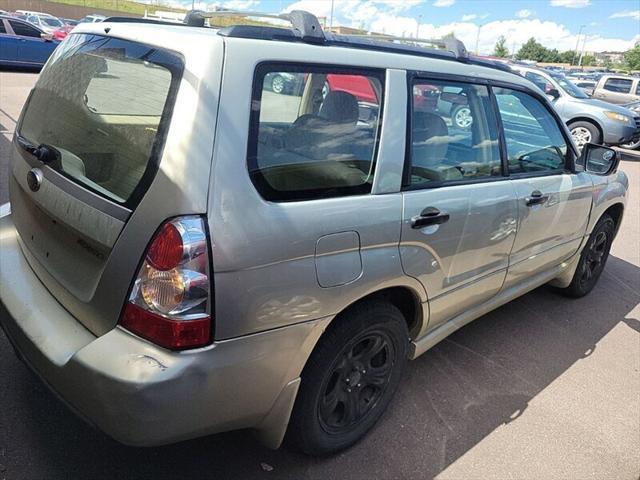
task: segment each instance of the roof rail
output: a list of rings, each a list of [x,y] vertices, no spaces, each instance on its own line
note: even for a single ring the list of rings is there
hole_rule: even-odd
[[[444,37],[440,39],[432,39],[405,37],[380,34],[350,34],[344,35],[345,37],[364,38],[386,41],[393,43],[400,42],[404,42],[410,44],[424,44],[431,45],[450,52],[454,55],[456,59],[463,60],[469,58],[469,54],[463,42],[453,37]]]
[[[215,11],[209,12],[193,10],[185,16],[184,23],[191,26],[204,26],[205,19],[219,18],[224,17],[240,17],[247,18],[251,17],[266,18],[289,21],[300,39],[305,42],[312,43],[324,43],[326,39],[321,26],[316,16],[308,12],[300,10],[294,10],[288,13],[280,14],[274,14],[257,12],[235,11]]]

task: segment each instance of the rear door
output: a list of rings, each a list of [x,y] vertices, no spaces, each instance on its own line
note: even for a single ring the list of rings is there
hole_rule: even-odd
[[[61,50],[56,51],[39,78],[24,108],[15,136],[10,187],[13,221],[19,231],[25,256],[42,281],[61,303],[94,333],[100,334],[114,326],[142,251],[160,221],[185,207],[177,186],[183,173],[173,167],[171,179],[159,167],[165,145],[183,67],[183,59],[164,49],[135,42],[89,34],[72,34]],[[142,201],[151,186],[163,189],[162,196],[168,204],[156,201],[150,214]],[[130,237],[132,227],[135,238],[118,247],[118,241]],[[193,180],[193,192],[200,193],[198,177]],[[179,213],[201,213],[205,208],[203,199],[199,212],[183,211]],[[146,211],[142,224],[135,215]],[[208,176],[206,168],[201,174]]]
[[[404,272],[422,281],[429,298],[429,329],[477,304],[484,302],[500,291],[506,274],[509,255],[514,241],[517,216],[517,203],[513,186],[503,174],[497,134],[498,128],[487,86],[455,81],[439,81],[416,77],[410,87],[414,91],[437,91],[441,99],[429,108],[413,96],[411,119],[411,147],[404,182],[404,205],[400,252]],[[451,114],[451,105],[466,107],[469,121],[460,123]]]
[[[586,173],[571,173],[568,169],[568,156],[574,154],[562,130],[561,125],[541,101],[528,93],[506,88],[495,88],[494,91],[503,126],[511,182],[516,192],[518,204],[518,219],[517,234],[510,258],[510,264],[505,287],[560,263],[576,252],[586,230],[591,204],[591,181]]]
[[[54,42],[47,41],[41,37],[41,31],[33,26],[21,21],[13,20],[9,20],[9,24],[16,35],[18,39],[17,55],[20,62],[38,65],[44,64],[50,55],[55,46]]]
[[[605,80],[601,88],[600,88],[595,92],[594,97],[613,103],[620,104],[626,103],[632,100],[632,95],[633,79],[628,78],[612,77]]]

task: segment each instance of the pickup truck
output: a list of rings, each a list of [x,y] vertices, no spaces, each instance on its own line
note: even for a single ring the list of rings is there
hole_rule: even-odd
[[[607,75],[600,78],[593,91],[592,98],[593,98],[616,104],[624,104],[635,101],[640,100],[640,78],[627,76],[615,75]]]

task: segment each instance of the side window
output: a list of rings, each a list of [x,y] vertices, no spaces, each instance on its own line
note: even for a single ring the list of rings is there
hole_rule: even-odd
[[[4,23],[4,22],[1,18],[0,20],[0,34],[4,34],[6,33],[6,29]]]
[[[267,200],[278,201],[304,200],[369,193],[373,182],[376,148],[379,132],[384,77],[382,72],[348,70],[310,66],[278,66],[263,63],[257,68],[254,80],[250,131],[247,162],[251,179],[262,196]]]
[[[605,81],[603,88],[606,90],[618,93],[628,93],[631,91],[632,83],[633,83],[631,79],[612,78]]]
[[[487,87],[461,83],[424,80],[415,80],[412,85],[411,142],[410,165],[408,184],[412,187],[428,186],[435,183],[487,178],[502,175],[497,132],[497,121],[493,112]]]
[[[640,82],[639,80],[636,86],[635,95],[640,95]]]
[[[510,173],[522,173],[556,171],[564,168],[567,151],[567,144],[555,119],[540,101],[525,93],[513,90],[495,87],[494,91],[503,125],[508,157],[508,164]]]
[[[541,75],[531,72],[526,72],[525,77],[529,80],[533,82],[540,90],[546,93],[553,87],[551,83]]]
[[[40,38],[40,31],[24,23],[9,20],[11,27],[16,35],[21,36],[35,37]]]

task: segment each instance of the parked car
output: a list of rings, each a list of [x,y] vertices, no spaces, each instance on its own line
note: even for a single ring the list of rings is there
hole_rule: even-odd
[[[54,31],[64,26],[64,23],[59,18],[49,15],[30,15],[26,18],[28,22],[38,27],[47,33],[53,34]]]
[[[567,79],[564,75],[535,68],[518,65],[513,65],[512,69],[531,81],[551,98],[554,106],[561,117],[569,127],[575,143],[580,148],[589,143],[604,143],[610,145],[619,145],[635,140],[640,134],[640,116],[625,108],[591,98]]]
[[[61,19],[65,25],[75,26],[79,24],[80,23],[79,20],[70,19],[66,18],[61,18]]]
[[[53,39],[52,35],[39,28],[36,26],[12,16],[4,15],[0,15],[0,40],[2,43],[2,48],[0,48],[0,65],[4,66],[25,67],[42,67],[57,46],[59,42]]]
[[[629,183],[613,149],[588,143],[579,154],[564,123],[545,95],[529,80],[469,56],[460,41],[442,41],[449,52],[354,36],[326,37],[316,17],[300,10],[289,15],[294,28],[254,26],[219,30],[196,26],[216,12],[187,15],[187,26],[110,23],[79,25],[47,64],[24,107],[11,148],[10,185],[11,214],[0,219],[0,323],[19,354],[74,409],[117,440],[132,445],[159,445],[231,429],[254,429],[266,445],[278,448],[286,432],[292,445],[310,454],[328,454],[348,447],[366,434],[389,406],[406,364],[470,321],[548,282],[569,296],[580,297],[594,289],[623,216]],[[468,106],[472,121],[467,129],[449,128],[447,114],[416,110],[415,90],[448,92],[442,101]],[[360,123],[357,96],[344,90],[323,92],[329,74],[342,84],[367,82],[375,94],[376,118]],[[301,73],[303,95],[274,95],[268,78]]]
[[[81,19],[80,19],[79,23],[92,23],[103,22],[107,17],[103,15],[97,14],[92,14],[86,16]]]
[[[592,96],[595,86],[597,82],[595,80],[573,79],[569,80],[577,87],[584,91],[587,96]]]
[[[594,89],[593,96],[594,98],[617,104],[623,104],[635,101],[640,100],[640,78],[631,76],[607,75],[601,78]]]
[[[634,112],[635,115],[640,116],[640,100],[638,101],[622,105],[626,108]],[[620,146],[623,148],[635,150],[640,149],[640,137],[639,137],[627,143]]]

